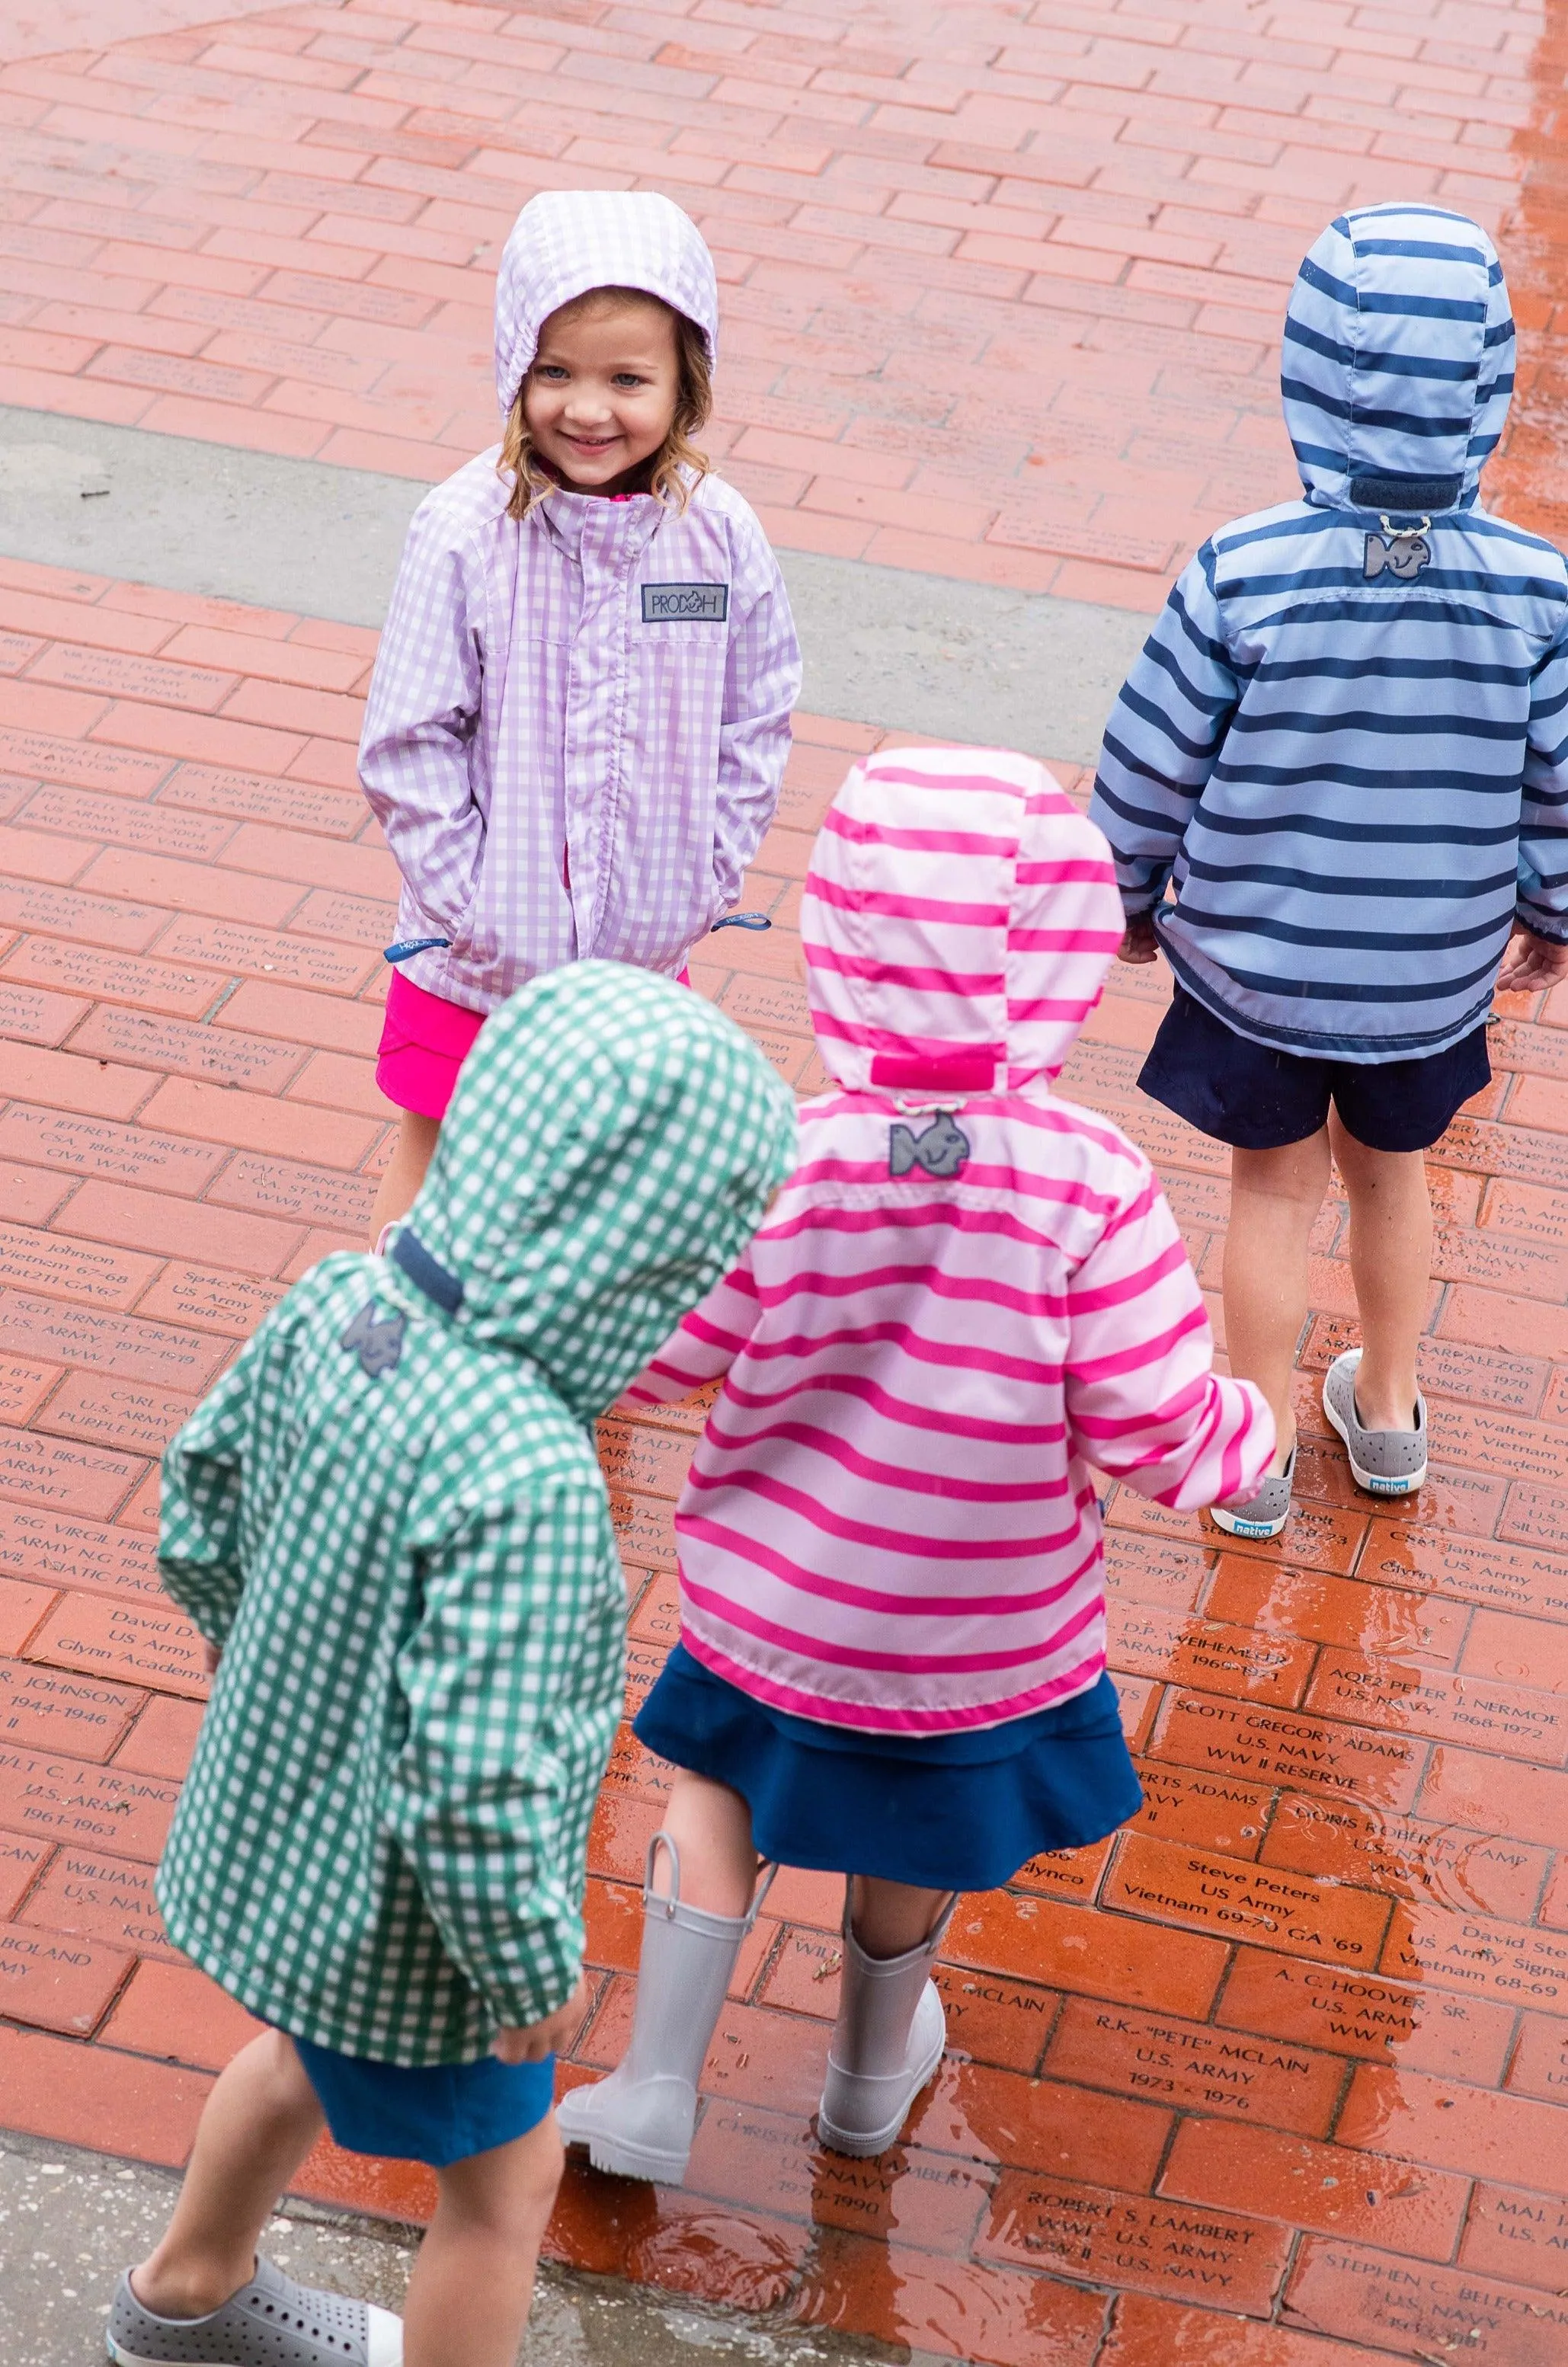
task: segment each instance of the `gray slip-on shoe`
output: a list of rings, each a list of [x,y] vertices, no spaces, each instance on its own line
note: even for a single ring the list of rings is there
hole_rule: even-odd
[[[1227,1509],[1217,1505],[1209,1507],[1210,1517],[1223,1532],[1244,1538],[1269,1539],[1281,1535],[1290,1518],[1297,1451],[1294,1445],[1283,1472],[1264,1477],[1254,1498]]]
[[[218,2310],[203,2317],[171,2319],[153,2315],[136,2299],[128,2272],[121,2276],[106,2330],[108,2356],[120,2367],[403,2367],[403,2320],[381,2308],[327,2291],[301,2286],[263,2257],[258,2257],[251,2281]]]
[[[1427,1423],[1425,1399],[1417,1392],[1415,1428],[1398,1431],[1372,1431],[1362,1426],[1357,1408],[1355,1385],[1363,1351],[1355,1348],[1337,1356],[1325,1374],[1322,1400],[1326,1418],[1346,1446],[1353,1478],[1359,1488],[1376,1496],[1397,1497],[1417,1492],[1426,1480],[1427,1470]]]

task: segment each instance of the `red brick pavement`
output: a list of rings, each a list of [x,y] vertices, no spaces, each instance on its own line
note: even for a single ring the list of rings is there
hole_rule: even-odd
[[[1168,570],[1221,517],[1290,494],[1294,482],[1278,413],[1276,345],[1285,289],[1306,243],[1342,204],[1425,195],[1509,225],[1560,99],[1562,1],[1499,1],[1047,0],[1029,6],[765,6],[749,0],[560,0],[525,11],[445,0],[358,0],[290,9],[0,67],[0,401],[431,478],[494,438],[488,320],[494,256],[520,201],[542,186],[659,186],[691,208],[715,247],[725,286],[725,346],[713,448],[784,544],[1141,606],[1159,599]],[[1518,258],[1532,334],[1551,319],[1546,237],[1522,224]]]
[[[1339,1203],[1320,1225],[1298,1512],[1282,1547],[1246,1546],[1126,1498],[1111,1505],[1112,1651],[1148,1805],[1118,1841],[1036,1863],[960,1913],[944,1971],[955,2049],[896,2154],[874,2166],[819,2153],[809,2130],[835,1999],[835,1884],[786,1874],[742,1964],[712,2054],[689,2191],[656,2193],[574,2171],[552,2237],[563,2259],[1006,2367],[1317,2366],[1368,2358],[1299,2327],[1433,2357],[1459,2316],[1491,2329],[1469,2355],[1501,2367],[1562,2359],[1568,2203],[1568,992],[1514,1002],[1494,1045],[1498,1078],[1437,1152],[1440,1251],[1423,1374],[1434,1408],[1435,1475],[1409,1520],[1370,1516],[1326,1438],[1312,1393],[1350,1307]],[[248,2024],[163,1938],[149,1883],[204,1693],[194,1636],[157,1591],[154,1456],[172,1426],[288,1280],[326,1249],[360,1240],[388,1127],[371,1076],[392,870],[350,785],[356,708],[373,645],[366,632],[0,561],[0,1023],[9,1038],[0,1089],[0,2058],[11,2124],[159,2161],[181,2158],[205,2089]],[[789,913],[817,817],[865,730],[803,717],[784,805],[746,889],[778,925],[698,956],[694,974],[801,1088],[816,1078]],[[1119,971],[1066,1080],[1152,1146],[1205,1280],[1213,1279],[1225,1205],[1221,1153],[1137,1095],[1131,1080],[1162,997],[1152,974]],[[589,1916],[596,1994],[569,2075],[614,2061],[627,2029],[641,1862],[667,1778],[623,1730],[594,1833]],[[675,1631],[672,1513],[692,1420],[608,1421],[602,1441],[632,1595],[631,1695],[641,1697]],[[302,2181],[311,2192],[416,2217],[429,2203],[426,2175],[321,2148]]]
[[[418,7],[298,9],[0,71],[0,400],[432,476],[489,435],[485,317],[494,242],[530,187],[570,181],[667,186],[696,209],[723,255],[729,329],[719,448],[783,541],[1142,605],[1215,515],[1289,488],[1274,407],[1275,321],[1296,254],[1334,205],[1420,188],[1497,222],[1526,334],[1520,421],[1498,470],[1508,512],[1568,531],[1555,471],[1563,6],[1165,4],[821,16],[719,0],[687,12],[572,5],[521,15],[421,0]],[[808,2128],[834,1997],[833,1886],[807,1876],[779,1884],[714,2048],[690,2191],[676,2196],[573,2174],[553,2243],[581,2264],[1007,2367],[1363,2367],[1390,2355],[1542,2367],[1564,2356],[1568,2178],[1568,994],[1513,1002],[1493,1048],[1498,1077],[1433,1162],[1443,1224],[1424,1368],[1439,1460],[1414,1520],[1369,1517],[1312,1407],[1315,1374],[1346,1334],[1343,1208],[1324,1214],[1303,1369],[1301,1503],[1282,1551],[1113,1502],[1113,1655],[1148,1798],[1133,1830],[968,1905],[944,1971],[956,2050],[886,2165],[820,2155]],[[359,631],[0,561],[0,2062],[13,2125],[170,2162],[245,2021],[165,1945],[148,1882],[200,1706],[191,1637],[156,1591],[153,1458],[172,1424],[292,1274],[363,1227],[387,1125],[370,1077],[391,874],[354,791],[350,741],[372,642]],[[801,1087],[814,1073],[787,923],[814,818],[864,731],[803,718],[787,802],[747,891],[780,925],[694,968]],[[1210,1281],[1226,1209],[1221,1160],[1132,1088],[1161,989],[1147,974],[1119,974],[1068,1079],[1150,1145]],[[594,1837],[594,2010],[574,2053],[590,2068],[614,2059],[626,2019],[641,1848],[658,1814],[661,1772],[623,1735]],[[634,1591],[632,1690],[645,1686],[672,1632],[670,1511],[686,1425],[607,1423],[604,1448]],[[415,2216],[429,2199],[418,2175],[321,2151],[310,2191]]]

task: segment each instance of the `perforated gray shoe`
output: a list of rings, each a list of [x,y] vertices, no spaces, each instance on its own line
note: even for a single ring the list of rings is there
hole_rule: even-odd
[[[1356,1349],[1343,1353],[1328,1368],[1322,1389],[1324,1416],[1345,1444],[1355,1484],[1369,1493],[1394,1498],[1416,1492],[1426,1481],[1427,1467],[1427,1426],[1425,1399],[1417,1392],[1415,1428],[1402,1431],[1372,1431],[1362,1427],[1356,1400],[1356,1380],[1363,1351]]]
[[[258,2257],[252,2279],[220,2309],[204,2317],[174,2319],[157,2316],[137,2301],[127,2272],[120,2280],[106,2330],[108,2356],[120,2367],[403,2367],[402,2319],[372,2305],[297,2283],[265,2258]]]
[[[1281,1534],[1290,1520],[1297,1451],[1294,1445],[1283,1472],[1264,1476],[1254,1497],[1244,1503],[1225,1508],[1215,1504],[1209,1508],[1209,1516],[1223,1532],[1245,1538],[1270,1539]]]

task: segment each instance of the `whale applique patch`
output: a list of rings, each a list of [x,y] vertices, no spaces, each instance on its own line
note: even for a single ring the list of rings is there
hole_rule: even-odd
[[[972,1146],[949,1112],[941,1113],[917,1135],[907,1125],[894,1122],[890,1130],[888,1167],[891,1177],[903,1178],[917,1167],[932,1178],[947,1180],[959,1174],[971,1155]]]
[[[365,1304],[341,1335],[340,1345],[347,1350],[357,1352],[362,1370],[369,1377],[376,1377],[396,1369],[402,1355],[406,1320],[404,1314],[397,1309],[383,1315],[380,1300],[373,1297]]]

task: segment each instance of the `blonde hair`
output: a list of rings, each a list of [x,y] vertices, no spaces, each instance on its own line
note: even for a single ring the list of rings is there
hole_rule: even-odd
[[[648,464],[650,493],[683,514],[694,486],[710,472],[710,459],[689,440],[708,423],[712,401],[710,364],[704,333],[687,316],[646,291],[624,287],[606,287],[588,291],[551,316],[558,321],[593,306],[653,302],[668,314],[675,325],[678,368],[676,402],[671,426],[660,448]],[[496,473],[514,483],[506,514],[521,523],[538,501],[560,486],[540,462],[525,417],[525,396],[528,379],[526,372],[506,421]]]

